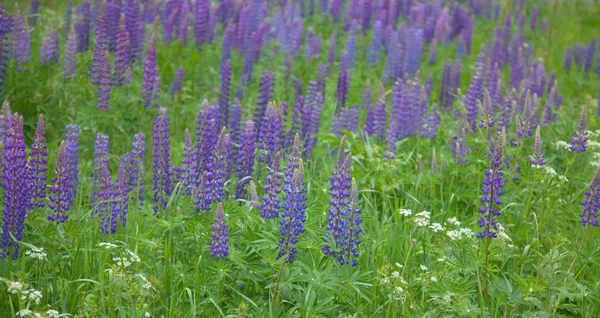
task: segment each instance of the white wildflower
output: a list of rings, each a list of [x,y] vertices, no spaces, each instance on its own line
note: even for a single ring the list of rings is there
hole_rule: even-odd
[[[401,264],[397,262],[396,261],[395,265],[400,268],[401,268],[405,267]]]
[[[431,278],[432,283],[433,282],[437,282],[438,281],[437,277],[433,276]]]
[[[563,175],[560,175],[558,178],[560,181],[565,183],[569,181],[567,177]]]
[[[591,150],[595,150],[600,149],[600,143],[596,141],[590,140],[589,139],[586,143],[586,146]]]
[[[445,262],[445,258],[438,258],[437,261],[440,262]]]
[[[37,318],[43,318],[42,314],[40,313],[34,313],[34,317]]]
[[[410,216],[412,215],[412,211],[408,209],[400,209],[399,212],[402,216]]]
[[[127,249],[126,251],[127,251],[130,257],[131,262],[140,262],[140,259],[138,255],[131,251],[132,250]]]
[[[451,297],[454,296],[454,293],[450,292],[446,293],[442,298],[442,299],[444,302],[449,303],[451,302]]]
[[[99,243],[100,248],[101,247],[104,247],[106,249],[112,249],[118,247],[117,245],[107,242],[103,242]]]
[[[9,293],[14,294],[20,293],[23,289],[23,285],[19,282],[13,281],[9,281],[9,285],[8,290]]]
[[[135,275],[140,278],[143,281],[142,288],[148,290],[152,288],[152,284],[146,278],[143,274],[139,274],[139,273]]]
[[[503,240],[509,241],[512,242],[512,241],[501,224],[499,223],[497,223],[497,237]]]
[[[60,317],[60,313],[58,311],[51,309],[50,309],[46,311],[46,315],[50,318],[58,318]]]
[[[400,273],[397,271],[393,271],[395,272],[392,272],[391,276],[394,278],[398,278],[400,277]]]
[[[17,317],[30,317],[33,313],[34,312],[28,309],[23,309],[19,311],[16,314]]]
[[[414,221],[418,227],[424,227],[428,225],[430,220],[430,215],[431,213],[427,211],[422,211],[424,212],[417,213],[415,218]]]
[[[428,271],[428,267],[427,267],[424,265],[420,265],[420,269],[423,271]]]
[[[469,238],[473,237],[474,233],[471,229],[467,228],[461,228],[460,231],[461,235]]]
[[[440,231],[443,231],[444,230],[442,226],[440,225],[442,224],[437,223],[433,223],[428,227],[433,230],[434,233],[436,233]]]
[[[47,254],[45,252],[43,248],[34,247],[30,250],[27,250],[25,253],[26,255],[31,257],[32,258],[42,260],[46,259]]]
[[[557,148],[566,150],[571,151],[571,147],[570,144],[564,141],[558,141],[554,143],[554,144]]]
[[[27,298],[37,304],[39,304],[42,298],[42,296],[41,292],[32,288],[29,288],[31,289],[22,292],[21,300],[26,300]]]
[[[460,226],[461,223],[458,221],[456,217],[452,217],[447,219],[447,222],[452,225]]]
[[[145,312],[144,316],[147,317],[152,317],[150,313],[149,312]]]
[[[454,230],[450,230],[452,231],[447,231],[446,234],[452,241],[460,240],[462,236],[460,232],[461,231]]]

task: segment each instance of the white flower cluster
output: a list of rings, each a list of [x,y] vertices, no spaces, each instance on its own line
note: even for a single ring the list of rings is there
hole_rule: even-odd
[[[32,288],[26,290],[21,293],[21,300],[26,301],[24,300],[29,300],[35,302],[33,303],[38,304],[41,302],[42,296],[41,292]]]
[[[4,282],[8,284],[8,292],[12,294],[16,294],[22,292],[23,290],[23,284],[19,283],[21,282],[13,281],[6,281]]]
[[[106,249],[110,249],[117,248],[118,246],[109,242],[102,242],[98,244],[100,245],[99,246],[104,248]]]
[[[556,177],[562,182],[568,182],[568,179],[563,175],[557,175],[557,173],[553,168],[548,165],[532,165],[532,168],[542,170],[542,171],[545,176],[552,177]]]
[[[497,223],[497,238],[507,241],[512,242],[512,241],[508,235],[507,234],[503,226],[499,223]]]
[[[143,281],[143,282],[142,286],[140,286],[144,289],[149,290],[152,288],[152,285],[150,281],[142,274],[137,273],[139,274],[134,275],[138,277]]]
[[[433,230],[434,233],[441,232],[439,231],[444,231],[444,229],[441,224],[437,223],[433,223],[428,227]]]
[[[125,268],[129,267],[132,263],[140,262],[140,258],[135,253],[128,249],[125,249],[126,255],[122,255],[117,257],[113,257],[113,261],[115,262],[117,266]]]
[[[590,163],[591,166],[600,167],[600,153],[596,152],[597,153],[593,153],[593,159]]]
[[[49,309],[51,310],[47,310],[46,313],[49,318],[59,318],[60,316],[59,312],[55,310]]]
[[[412,211],[408,209],[401,209],[399,210],[399,214],[401,214],[403,216],[407,217],[412,215]]]
[[[559,149],[561,149],[571,151],[571,145],[568,143],[564,141],[558,141],[553,144]]]
[[[474,233],[471,229],[467,228],[460,228],[460,224],[462,224],[455,218],[457,217],[453,217],[446,220],[448,224],[458,227],[456,229],[450,230],[447,231],[446,234],[452,241],[456,241],[460,240],[464,238],[472,238],[474,234]]]
[[[27,317],[42,318],[44,317],[43,313],[39,312],[35,312],[29,309],[23,309],[19,311],[16,314],[17,317]],[[51,309],[50,309],[45,312],[47,318],[60,318],[61,316],[59,312],[55,310]]]
[[[32,249],[25,252],[26,255],[32,258],[42,260],[46,259],[47,254],[45,252],[43,248],[33,247],[32,248]]]
[[[422,227],[428,226],[430,221],[431,215],[432,214],[428,211],[423,211],[418,213],[417,213],[415,218],[414,221],[417,226]]]
[[[590,150],[596,150],[600,149],[600,143],[596,141],[590,140],[588,139],[586,143],[587,148]]]

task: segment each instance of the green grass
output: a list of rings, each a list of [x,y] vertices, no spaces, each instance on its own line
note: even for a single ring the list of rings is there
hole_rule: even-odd
[[[38,113],[45,113],[51,168],[67,123],[80,125],[80,188],[68,222],[58,225],[47,222],[48,208],[36,208],[26,219],[22,252],[41,247],[47,255],[43,261],[28,256],[0,262],[0,278],[26,283],[43,294],[40,304],[24,301],[7,290],[8,285],[0,283],[0,317],[11,317],[26,307],[40,312],[50,308],[79,317],[174,317],[456,317],[595,317],[600,315],[600,235],[597,228],[584,229],[579,222],[580,205],[593,177],[596,148],[580,155],[555,147],[555,141],[570,141],[582,107],[588,106],[588,130],[600,129],[596,112],[599,81],[594,74],[587,79],[579,69],[563,70],[563,57],[567,46],[588,42],[600,25],[600,5],[582,1],[556,1],[540,5],[540,17],[549,19],[549,33],[525,31],[526,41],[533,41],[535,57],[541,58],[548,74],[556,70],[560,93],[565,96],[558,120],[541,128],[546,161],[558,174],[552,177],[530,167],[528,159],[533,149],[533,137],[505,150],[513,169],[504,171],[508,181],[504,187],[502,214],[498,219],[508,236],[491,241],[488,266],[485,262],[485,241],[473,237],[452,241],[445,232],[465,228],[476,232],[483,172],[489,165],[486,135],[480,132],[466,137],[472,152],[467,164],[457,165],[448,144],[455,131],[452,114],[445,114],[436,139],[413,138],[399,142],[396,160],[384,159],[384,143],[365,139],[358,133],[347,132],[347,147],[353,154],[353,173],[361,194],[363,217],[359,263],[356,268],[342,267],[321,252],[329,204],[329,179],[340,138],[327,133],[335,105],[337,66],[330,70],[319,140],[306,172],[308,195],[306,232],[301,235],[296,261],[291,265],[277,259],[278,221],[264,221],[247,202],[224,201],[230,236],[230,256],[218,262],[208,255],[213,212],[198,214],[188,196],[174,195],[161,217],[154,216],[150,202],[129,212],[127,225],[112,235],[100,235],[98,218],[89,218],[93,146],[97,131],[110,136],[110,167],[114,175],[121,155],[129,150],[135,132],[144,132],[148,137],[146,185],[151,184],[151,129],[156,110],[140,104],[143,67],[135,66],[131,85],[112,89],[108,113],[95,110],[97,89],[89,80],[92,52],[78,55],[76,77],[65,81],[61,65],[39,66],[38,52],[45,25],[62,27],[64,2],[55,1],[41,5],[38,27],[34,29],[31,61],[26,72],[17,72],[14,62],[9,63],[4,96],[9,99],[13,110],[25,116],[27,144],[32,140]],[[219,40],[198,50],[193,45],[158,41],[158,63],[162,92],[159,103],[168,107],[173,162],[181,160],[185,127],[193,131],[202,99],[218,98],[221,49]],[[266,69],[276,73],[275,99],[293,104],[294,93],[290,83],[284,83],[284,55],[264,50],[242,104],[245,116],[256,102],[259,75]],[[359,38],[359,62],[352,74],[349,103],[360,103],[364,86],[369,81],[375,97],[391,90],[391,84],[379,85],[383,67],[369,67],[364,64],[370,31],[365,39]],[[460,89],[465,93],[474,68],[476,53],[492,36],[497,22],[478,17],[473,38],[473,53],[463,61]],[[443,62],[456,59],[455,43],[438,48],[436,65],[422,65],[422,77],[433,74],[433,101],[437,102]],[[324,44],[320,59],[307,61],[302,56],[292,62],[292,77],[315,80],[319,61],[325,61],[328,47]],[[337,26],[319,16],[304,21],[326,40]],[[183,91],[170,101],[168,93],[176,67],[186,67]],[[415,225],[415,213],[431,211],[431,221],[442,224],[443,232]],[[232,52],[234,92],[243,67],[243,57]],[[438,168],[443,160],[446,170],[430,174],[432,150],[436,149]],[[131,258],[129,250],[140,258],[126,267],[117,263]],[[281,270],[280,294],[275,298],[275,284]],[[412,216],[401,216],[399,209],[412,209]],[[111,249],[100,246],[103,241],[117,245]],[[61,52],[64,56],[65,35],[61,33]],[[448,223],[452,216],[461,222],[460,226]],[[342,49],[346,34],[338,40],[338,49]],[[16,4],[7,3],[9,12],[14,12]],[[18,2],[21,9],[30,7],[27,3]],[[513,124],[507,133],[514,138]],[[600,143],[600,135],[589,138]],[[513,172],[518,163],[522,172]],[[151,198],[149,186],[145,197]]]

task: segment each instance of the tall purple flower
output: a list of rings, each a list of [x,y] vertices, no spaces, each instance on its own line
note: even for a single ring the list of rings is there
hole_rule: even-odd
[[[77,38],[73,28],[69,32],[67,37],[65,54],[64,61],[64,77],[67,78],[74,76],[76,65],[77,42]]]
[[[592,183],[590,186],[589,190],[585,192],[585,200],[581,204],[583,208],[580,215],[581,218],[580,221],[583,226],[591,225],[597,227],[599,226],[598,217],[598,210],[600,207],[600,170],[597,170],[594,175]]]
[[[144,69],[143,84],[142,93],[143,103],[145,107],[149,107],[154,99],[158,97],[159,82],[159,78],[157,73],[156,54],[156,30],[154,30],[150,38],[146,53],[146,58],[144,64]]]
[[[339,70],[337,85],[337,110],[344,108],[347,101],[347,96],[349,88],[350,80],[350,71],[346,68],[344,68]]]
[[[499,216],[501,212],[498,208],[502,203],[499,196],[504,192],[502,188],[505,181],[504,181],[502,169],[503,159],[502,153],[504,145],[504,133],[499,131],[497,140],[494,147],[494,151],[490,159],[490,168],[485,170],[485,177],[483,181],[482,194],[481,200],[482,204],[479,209],[479,213],[485,214],[478,219],[479,226],[483,229],[478,233],[477,238],[483,238],[487,237],[492,238],[496,238],[496,230],[498,230],[498,224],[495,218]]]
[[[2,258],[6,258],[10,255],[13,259],[17,257],[19,253],[19,242],[22,238],[22,233],[24,226],[24,221],[27,210],[27,201],[29,197],[27,193],[26,148],[24,141],[23,128],[23,118],[17,114],[13,114],[11,122],[11,127],[6,139],[4,147],[4,181],[3,185],[4,191],[4,204],[2,222]],[[11,240],[13,235],[16,241]]]
[[[181,91],[184,78],[184,74],[185,70],[183,67],[176,68],[176,72],[173,81],[171,91],[171,96],[174,96],[177,92]]]
[[[578,152],[585,152],[587,149],[587,144],[588,138],[586,128],[586,121],[587,115],[585,107],[584,107],[581,112],[580,118],[577,129],[574,133],[574,137],[572,137],[570,150]]]
[[[277,218],[279,216],[280,202],[279,194],[281,193],[281,178],[282,180],[281,166],[280,153],[277,152],[267,175],[265,178],[265,184],[264,189],[266,192],[262,198],[264,203],[261,205],[260,210],[261,217],[265,219]]]
[[[74,124],[70,124],[65,127],[67,131],[63,137],[66,143],[65,150],[66,162],[68,177],[69,175],[70,199],[71,199],[70,203],[72,206],[75,200],[79,183],[78,175],[79,171],[79,127]]]
[[[212,224],[213,231],[211,235],[212,240],[210,244],[211,253],[210,255],[215,258],[220,259],[227,257],[229,254],[228,239],[228,229],[226,223],[224,211],[223,206],[220,201],[217,207],[216,214],[213,226]]]
[[[274,86],[275,74],[267,71],[264,71],[260,81],[260,85],[258,98],[257,103],[254,114],[254,117],[257,122],[257,128],[260,138],[262,123],[266,122],[264,117],[267,110],[267,106],[273,98]]]
[[[169,121],[166,109],[161,107],[159,110],[159,115],[155,117],[153,132],[153,187],[154,194],[153,199],[155,203],[154,208],[154,213],[159,214],[165,209],[168,201],[168,197],[172,194],[173,188],[173,180],[170,156],[170,148]]]
[[[219,138],[204,172],[205,172],[206,182],[204,188],[204,197],[205,205],[209,207],[212,202],[222,202],[224,198],[224,187],[227,176],[226,173],[226,158],[228,154],[228,143],[231,142],[224,126],[219,135]]]
[[[111,83],[110,76],[111,71],[110,60],[109,55],[107,50],[104,56],[104,62],[100,71],[97,76],[98,90],[98,94],[97,109],[107,111],[110,98]]]
[[[51,28],[51,29],[47,31],[44,37],[40,51],[40,57],[42,65],[53,63],[58,64],[59,60],[59,46],[58,33],[55,28]]]
[[[67,160],[65,151],[66,145],[63,140],[59,149],[55,170],[53,172],[54,176],[51,181],[54,184],[49,187],[51,193],[49,197],[48,207],[55,213],[49,215],[48,219],[54,222],[63,223],[68,219],[68,215],[65,213],[70,209],[71,203],[69,181],[69,176],[67,168]]]
[[[200,179],[203,171],[205,170],[214,149],[218,141],[219,130],[216,113],[217,111],[214,107],[210,107],[207,100],[204,100],[202,104],[201,109],[196,120],[196,158],[195,163],[196,173],[195,175],[196,185],[200,184]]]
[[[194,33],[196,40],[196,45],[200,47],[200,44],[208,42],[210,36],[209,31],[210,5],[210,0],[197,0],[195,10],[195,18]]]
[[[186,195],[190,195],[195,184],[195,180],[193,180],[195,174],[194,159],[194,149],[190,133],[188,129],[185,129],[185,134],[184,149],[182,155],[182,165],[181,170],[179,173],[178,179],[182,180],[184,190]]]
[[[131,191],[137,191],[137,196],[141,207],[143,204],[145,199],[144,194],[144,167],[146,148],[145,134],[140,132],[135,134],[131,152],[129,157],[130,161],[127,168],[128,176],[128,186]]]
[[[129,35],[129,39],[131,46],[131,63],[141,60],[142,55],[144,34],[140,31],[140,27],[145,27],[144,23],[142,19],[140,7],[139,0],[127,0],[124,4],[125,24]]]
[[[125,15],[122,13],[116,35],[116,47],[115,52],[113,80],[113,85],[120,86],[129,80],[131,70],[130,67],[131,54],[132,49],[130,41],[130,37],[127,30],[125,23]]]
[[[476,73],[471,80],[467,93],[464,100],[464,103],[466,111],[467,121],[471,130],[475,130],[477,126],[477,119],[479,112],[478,104],[481,88],[481,79],[477,73]]]
[[[251,116],[243,123],[239,143],[240,147],[236,159],[236,175],[237,179],[236,188],[236,199],[240,199],[244,197],[246,187],[252,176],[253,172],[255,153],[256,135],[256,131],[254,122]]]
[[[87,51],[89,48],[91,24],[90,17],[90,4],[88,0],[84,0],[77,8],[77,12],[78,18],[75,26],[75,30],[77,34],[77,52],[80,53]]]
[[[93,84],[98,84],[102,85],[101,81],[103,81],[102,74],[104,70],[104,66],[106,58],[108,54],[107,52],[108,48],[107,43],[107,31],[106,8],[106,1],[103,1],[101,6],[100,13],[96,20],[95,29],[95,40],[93,56],[93,62],[91,75]]]
[[[113,197],[111,202],[112,206],[111,225],[110,233],[115,233],[118,222],[123,226],[126,226],[127,217],[129,210],[129,193],[131,190],[128,185],[128,178],[126,168],[127,170],[128,162],[126,161],[120,161],[116,182],[112,191]]]
[[[27,172],[31,184],[32,204],[39,207],[45,206],[43,200],[46,196],[46,181],[47,177],[46,174],[48,161],[47,158],[48,154],[44,129],[44,118],[43,114],[40,114],[36,130],[35,136],[31,145],[30,158],[27,165]]]
[[[14,57],[17,59],[19,66],[18,70],[27,70],[23,65],[29,61],[31,52],[31,28],[25,24],[25,18],[19,15],[15,17],[14,22],[16,24],[13,31],[13,37],[16,37],[17,41],[16,43],[13,42]],[[4,30],[1,34],[3,38],[9,30]]]
[[[231,83],[232,69],[231,65],[230,60],[227,60],[221,69],[221,85],[219,97],[219,105],[221,112],[221,122],[225,124],[229,123],[229,108]]]
[[[292,264],[294,260],[297,250],[294,246],[298,243],[298,236],[304,232],[304,224],[306,221],[306,190],[304,187],[304,167],[300,161],[299,167],[293,171],[292,182],[284,184],[284,194],[282,208],[282,212],[280,220],[280,233],[281,237],[278,244],[280,250],[277,257],[278,259],[285,256],[288,263]]]
[[[271,162],[278,151],[281,145],[282,119],[281,109],[272,103],[269,103],[267,109],[264,120],[266,122],[260,128],[258,136],[258,145],[259,153],[257,158],[259,163],[267,165]]]
[[[540,126],[537,126],[535,134],[535,142],[534,151],[531,157],[530,158],[530,164],[535,165],[540,165],[540,166],[545,164],[544,155],[541,143]]]

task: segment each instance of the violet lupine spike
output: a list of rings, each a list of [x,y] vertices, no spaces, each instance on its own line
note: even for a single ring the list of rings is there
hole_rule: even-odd
[[[59,46],[58,33],[55,28],[50,28],[46,33],[44,37],[40,51],[40,57],[42,65],[53,63],[58,64],[59,60]]]
[[[149,107],[152,103],[153,100],[157,98],[159,83],[157,71],[156,48],[156,30],[153,30],[152,34],[150,38],[146,53],[146,58],[144,63],[144,67],[143,84],[142,93],[143,103],[145,107]]]
[[[59,149],[56,166],[53,172],[54,176],[51,180],[53,184],[49,187],[50,191],[48,207],[54,212],[47,217],[51,222],[64,223],[68,218],[67,212],[69,211],[71,204],[69,178],[67,167],[67,160],[65,152],[65,143],[63,140]]]
[[[531,30],[535,31],[537,26],[538,12],[538,7],[535,5],[534,5],[531,10],[530,19],[530,23],[529,25]]]
[[[337,84],[337,110],[344,108],[347,101],[347,96],[349,88],[350,80],[350,71],[346,68],[342,68],[339,72]]]
[[[230,108],[230,111],[228,117],[228,121],[226,125],[228,128],[229,133],[231,138],[231,142],[234,146],[232,150],[231,158],[236,158],[239,146],[240,132],[241,119],[242,115],[242,107],[239,101],[236,98]]]
[[[65,78],[70,78],[74,76],[76,67],[77,39],[76,33],[72,27],[70,31],[69,31],[66,43],[65,57],[64,60],[64,72],[63,74]]]
[[[353,177],[350,190],[350,202],[348,208],[349,208],[348,227],[346,232],[347,238],[346,237],[347,243],[339,252],[344,255],[345,255],[344,264],[352,264],[353,267],[358,265],[358,261],[355,259],[359,256],[357,247],[360,245],[361,241],[358,236],[362,231],[362,219],[360,216],[362,213],[361,204],[355,179]]]
[[[504,132],[499,132],[497,140],[495,144],[495,149],[493,154],[490,159],[490,168],[485,170],[485,177],[483,181],[482,194],[481,201],[483,205],[479,207],[479,212],[485,215],[478,219],[479,226],[483,229],[478,233],[477,237],[481,239],[488,237],[489,238],[496,238],[496,231],[498,230],[496,218],[502,214],[498,208],[502,203],[499,196],[505,191],[502,188],[504,183],[504,179],[502,169],[503,160]]]
[[[413,76],[420,67],[423,50],[423,30],[411,28],[407,30],[406,47],[404,58],[404,67],[409,75]]]
[[[467,93],[464,100],[464,103],[466,111],[467,121],[469,125],[471,130],[475,130],[477,126],[478,108],[478,104],[479,96],[481,88],[481,79],[478,74],[475,74],[471,80]]]
[[[257,129],[259,133],[259,139],[261,136],[261,127],[263,122],[265,122],[265,114],[269,103],[273,98],[274,86],[275,74],[267,71],[264,71],[260,81],[259,95],[257,98],[257,105],[255,109],[254,115],[257,125]]]
[[[300,234],[304,232],[304,224],[306,221],[306,190],[304,187],[304,167],[300,161],[299,167],[293,171],[292,182],[284,184],[283,190],[284,194],[282,208],[282,212],[280,220],[280,233],[281,237],[278,244],[280,250],[277,257],[278,259],[285,256],[285,262],[292,264],[298,249],[294,247],[298,242],[298,238]]]
[[[210,7],[210,0],[197,0],[195,3],[195,15],[194,34],[196,41],[196,45],[199,46],[203,43],[207,43],[210,36],[209,31]]]
[[[84,0],[77,8],[77,12],[78,18],[75,26],[75,30],[77,33],[77,49],[78,53],[83,53],[89,49],[90,35],[91,28],[90,13],[90,4],[88,0]]]
[[[17,41],[15,50],[16,58],[18,62],[19,66],[18,70],[27,70],[24,66],[25,63],[29,62],[31,53],[31,35],[32,31],[30,27],[24,24],[25,18],[22,16],[17,16],[16,19],[18,21],[16,27],[13,31],[17,37]],[[5,36],[8,30],[4,30],[0,35]]]
[[[128,211],[129,213],[129,193],[131,190],[128,185],[127,178],[128,180],[127,171],[126,171],[128,164],[125,160],[120,162],[116,181],[115,186],[113,193],[114,197],[112,202],[113,204],[113,211],[111,223],[111,234],[116,232],[117,223],[119,223],[123,226],[126,226]]]
[[[109,55],[107,50],[104,56],[104,62],[100,71],[97,76],[98,90],[98,94],[97,109],[107,111],[110,98],[111,81],[110,76],[111,72],[110,65],[110,60]]]
[[[591,184],[588,191],[585,192],[585,200],[581,204],[583,208],[580,215],[580,222],[584,227],[589,225],[597,227],[599,226],[598,217],[598,210],[600,207],[600,170],[596,170]]]
[[[159,108],[159,115],[155,117],[153,132],[153,188],[154,194],[153,198],[154,204],[154,214],[161,214],[167,206],[168,200],[172,193],[173,189],[173,182],[172,169],[170,157],[170,148],[169,121],[166,108]]]
[[[204,172],[218,140],[219,129],[217,119],[217,109],[208,105],[208,101],[204,100],[197,118],[196,123],[196,177],[195,175],[196,185],[199,185],[202,170]]]
[[[380,59],[381,47],[383,43],[383,28],[381,20],[376,20],[373,26],[372,32],[371,41],[369,45],[367,57],[367,63],[371,65],[379,65]]]
[[[100,233],[105,234],[109,233],[113,213],[114,184],[113,184],[108,165],[102,165],[99,174],[99,200],[100,202],[97,207],[97,215],[100,219]]]
[[[231,91],[231,87],[232,67],[229,59],[224,64],[221,69],[221,84],[219,98],[219,107],[221,111],[221,122],[227,124],[229,121],[229,107]]]
[[[65,150],[67,170],[69,178],[70,196],[70,204],[73,205],[75,200],[79,183],[78,172],[79,174],[79,127],[74,124],[70,124],[65,127],[67,131],[63,137],[66,143]]]
[[[541,166],[545,164],[544,155],[542,147],[540,131],[540,126],[537,126],[535,134],[535,142],[534,151],[532,155],[530,157],[530,164],[535,165]]]
[[[195,180],[193,180],[195,174],[194,169],[194,148],[189,130],[186,127],[185,134],[184,149],[182,155],[182,165],[181,170],[179,174],[178,179],[182,180],[184,192],[185,194],[190,195],[192,191],[195,184]]]
[[[145,198],[144,195],[144,167],[146,148],[145,133],[136,133],[134,136],[134,140],[132,144],[131,156],[129,157],[130,161],[127,168],[128,174],[128,186],[131,191],[137,191],[137,196],[140,206],[143,206]]]
[[[277,152],[267,175],[265,178],[265,185],[263,188],[266,193],[262,196],[263,202],[260,208],[260,214],[264,219],[279,218],[280,200],[279,195],[281,192],[281,180],[283,176],[281,172],[281,164],[280,153]]]
[[[131,47],[131,54],[130,63],[142,60],[143,42],[144,36],[143,32],[140,32],[140,27],[145,27],[144,22],[142,19],[139,0],[127,0],[124,4],[125,24],[129,35],[129,39]]]
[[[44,125],[44,118],[43,114],[40,114],[36,130],[35,136],[32,143],[27,166],[28,178],[29,176],[32,188],[30,190],[32,193],[32,204],[38,207],[43,207],[44,205],[43,199],[46,197],[46,181],[47,177],[46,174],[48,162],[48,153],[47,149]]]
[[[224,187],[227,176],[226,173],[226,158],[228,154],[227,152],[230,141],[225,127],[224,126],[219,135],[218,140],[205,171],[206,181],[204,189],[204,197],[205,205],[209,207],[212,202],[222,202],[224,198]]]
[[[72,0],[68,0],[66,7],[65,14],[65,27],[64,29],[65,33],[69,33],[72,28],[72,24],[73,6],[73,2]]]
[[[183,83],[185,69],[182,67],[178,67],[174,76],[170,95],[173,96],[180,91],[181,91]]]
[[[587,145],[588,137],[586,129],[586,122],[587,114],[585,106],[581,112],[580,118],[577,129],[574,133],[574,137],[572,137],[570,149],[576,152],[585,152],[587,149]]]
[[[113,85],[122,86],[125,82],[129,82],[131,74],[130,59],[131,61],[132,49],[130,39],[125,23],[125,15],[121,15],[119,24],[116,35],[116,45],[114,62]]]
[[[381,139],[385,136],[385,130],[387,118],[387,112],[386,103],[383,98],[377,102],[375,106],[373,119],[374,123],[374,136]]]
[[[23,118],[16,113],[12,116],[11,125],[4,146],[4,181],[3,185],[4,191],[4,204],[2,222],[2,239],[1,243],[2,251],[1,258],[12,257],[14,260],[19,254],[19,243],[22,239],[22,234],[24,226],[24,222],[27,212],[27,203],[29,196],[27,193],[26,148],[24,141],[23,128]],[[15,242],[11,237],[12,235],[16,240]]]
[[[336,34],[335,32],[331,34],[329,43],[328,58],[328,62],[331,66],[335,61],[336,57],[337,43]]]
[[[109,137],[100,133],[97,133],[94,148],[94,169],[92,177],[92,182],[93,186],[92,190],[91,207],[91,215],[97,214],[102,216],[106,203],[102,201],[103,192],[103,173],[108,170],[108,159],[107,157],[109,153]]]
[[[319,64],[317,81],[316,84],[317,91],[324,97],[325,97],[326,90],[326,86],[327,78],[329,70],[329,66],[326,64]]]
[[[592,66],[596,44],[596,40],[597,39],[593,38],[589,41],[587,48],[585,49],[585,53],[583,63],[583,71],[586,75],[587,77],[587,74],[590,70]]]
[[[311,157],[314,148],[317,142],[317,135],[319,131],[320,124],[321,118],[321,114],[324,101],[320,93],[317,93],[313,95],[311,99],[309,100],[308,107],[310,107],[310,113],[309,111],[310,118],[308,124],[308,133],[306,137],[305,156]]]
[[[229,254],[228,239],[228,229],[226,223],[224,211],[223,206],[220,201],[217,207],[216,214],[212,227],[213,231],[211,235],[212,240],[210,244],[211,253],[210,255],[218,260],[227,257]]]
[[[258,157],[259,169],[261,169],[264,165],[268,165],[273,159],[275,155],[279,150],[281,144],[282,118],[281,109],[273,103],[268,103],[267,109],[264,120],[266,122],[259,128],[258,137],[258,148],[259,152]],[[260,170],[258,172],[260,176]]]
[[[570,70],[572,64],[573,58],[573,49],[572,47],[568,47],[565,53],[564,62],[563,61],[563,66],[566,70]]]
[[[104,80],[101,79],[104,68],[105,61],[108,54],[106,53],[108,48],[107,41],[107,32],[106,9],[106,1],[103,1],[101,6],[100,13],[96,20],[95,27],[95,37],[93,57],[93,62],[91,76],[93,84],[97,84],[104,85],[100,82]]]
[[[106,9],[107,33],[107,40],[108,50],[115,53],[116,45],[117,32],[119,25],[121,14],[121,4],[114,0],[107,0]]]

